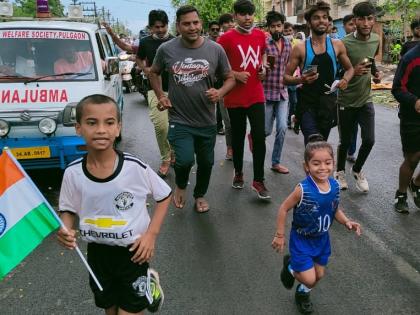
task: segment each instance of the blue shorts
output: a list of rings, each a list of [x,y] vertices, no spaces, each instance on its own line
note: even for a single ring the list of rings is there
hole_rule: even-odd
[[[329,257],[331,254],[331,249],[329,235],[328,233],[313,237],[303,236],[299,234],[293,229],[292,229],[290,234],[289,249],[291,256],[291,267],[294,271],[301,272],[308,270],[314,267],[314,263],[322,266],[326,266],[328,262]]]

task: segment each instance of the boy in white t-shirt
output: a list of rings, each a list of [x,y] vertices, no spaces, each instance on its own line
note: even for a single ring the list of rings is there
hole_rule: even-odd
[[[114,150],[114,141],[121,131],[120,112],[114,100],[104,95],[95,94],[83,98],[76,107],[76,132],[85,138],[88,155],[71,163],[65,171],[60,194],[59,209],[62,220],[67,228],[58,230],[58,239],[61,244],[70,249],[76,248],[75,216],[79,216],[79,229],[81,237],[88,242],[88,262],[104,290],[100,290],[90,277],[90,286],[94,294],[96,306],[105,309],[106,315],[127,314],[143,314],[144,309],[154,312],[158,310],[164,300],[157,273],[149,267],[148,261],[154,256],[155,241],[166,214],[170,201],[171,189],[150,167],[132,155]],[[157,204],[151,220],[146,207],[146,198],[151,193]]]

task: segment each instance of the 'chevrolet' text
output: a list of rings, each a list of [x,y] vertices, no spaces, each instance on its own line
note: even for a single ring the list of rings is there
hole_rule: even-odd
[[[121,239],[125,239],[133,236],[133,230],[129,230],[122,233],[106,232],[99,232],[92,230],[80,230],[80,235],[83,237],[90,237],[106,239],[117,239],[117,240]]]

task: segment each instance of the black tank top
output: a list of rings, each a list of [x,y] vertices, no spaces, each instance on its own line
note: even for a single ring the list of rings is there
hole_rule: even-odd
[[[303,84],[301,88],[301,95],[305,103],[309,103],[314,104],[319,103],[319,97],[326,94],[323,94],[330,89],[325,87],[325,83],[331,86],[335,79],[334,67],[333,62],[326,50],[323,54],[315,54],[311,64],[314,65],[318,65],[317,69],[319,76],[317,80],[311,84]]]

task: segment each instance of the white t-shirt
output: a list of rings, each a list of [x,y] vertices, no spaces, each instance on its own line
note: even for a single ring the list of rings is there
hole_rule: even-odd
[[[70,164],[65,171],[59,199],[59,211],[68,211],[79,215],[79,228],[82,238],[88,242],[92,242],[110,245],[125,246],[130,245],[147,230],[150,218],[146,205],[146,198],[150,193],[156,202],[164,201],[171,193],[170,187],[147,165],[133,155],[116,151],[120,157],[116,169],[111,176],[105,179],[96,178],[89,173],[86,167],[86,157],[78,159]]]

